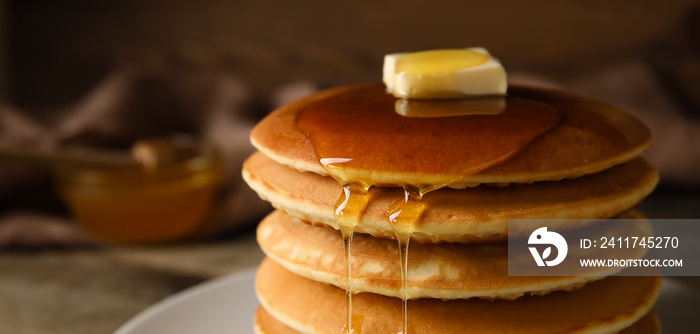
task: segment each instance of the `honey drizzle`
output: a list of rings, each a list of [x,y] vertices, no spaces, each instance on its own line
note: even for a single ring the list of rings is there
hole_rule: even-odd
[[[401,270],[402,319],[401,328],[398,334],[404,334],[408,333],[408,254],[410,239],[427,205],[422,201],[423,195],[430,191],[442,188],[442,186],[426,186],[418,187],[407,185],[403,186],[404,192],[404,200],[394,204],[393,209],[389,210],[387,214],[398,242],[399,255],[399,259]]]
[[[341,233],[343,238],[344,251],[346,268],[346,324],[343,333],[349,334],[354,333],[352,321],[352,280],[351,257],[351,247],[353,236],[353,232],[345,229],[341,229]]]
[[[397,236],[399,247],[399,257],[401,268],[401,276],[402,284],[401,282],[402,296],[402,317],[401,330],[397,333],[402,334],[407,333],[408,327],[408,296],[407,292],[408,272],[408,249],[410,240],[410,236]]]
[[[352,254],[351,250],[354,231],[355,227],[359,221],[369,201],[369,187],[356,183],[346,183],[343,187],[343,192],[336,203],[335,212],[335,219],[337,223],[343,239],[345,263],[346,269],[346,323],[343,332],[347,334],[358,333],[353,326],[352,301]]]

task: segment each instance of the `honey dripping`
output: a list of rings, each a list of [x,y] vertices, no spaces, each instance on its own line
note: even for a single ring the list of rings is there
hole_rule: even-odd
[[[353,317],[352,310],[352,260],[351,251],[354,229],[361,217],[369,201],[369,187],[356,183],[343,184],[343,191],[336,204],[335,211],[335,219],[341,233],[343,240],[345,265],[346,269],[346,324],[343,333],[352,334],[359,334],[359,330],[355,330],[359,326],[354,326],[357,317]]]
[[[422,202],[423,195],[430,191],[441,188],[442,187],[429,186],[417,187],[408,185],[403,187],[404,191],[404,197],[402,201],[395,203],[393,208],[387,212],[388,218],[392,225],[398,243],[399,255],[399,261],[401,273],[402,318],[401,326],[399,334],[404,334],[408,333],[408,254],[410,238],[419,222],[426,207],[424,202]]]
[[[385,93],[383,85],[365,85],[351,88],[341,94],[328,97],[305,106],[296,119],[297,129],[306,135],[313,147],[316,156],[327,172],[344,187],[336,205],[335,218],[344,240],[346,267],[346,321],[343,333],[359,333],[358,315],[352,315],[352,235],[370,200],[370,186],[395,186],[404,188],[404,199],[396,203],[387,213],[399,245],[403,313],[400,334],[408,334],[408,250],[411,236],[418,225],[427,205],[421,200],[425,194],[445,186],[467,175],[478,172],[506,160],[528,145],[534,139],[550,130],[559,123],[561,117],[557,110],[546,104],[537,101],[519,98],[499,98],[494,105],[502,106],[498,112],[484,109],[484,103],[472,103],[464,100],[452,101],[428,101],[406,104]],[[393,175],[418,175],[437,176],[432,186],[412,185],[408,182],[387,183],[373,177],[378,173],[387,173]],[[421,110],[440,110],[435,118]]]

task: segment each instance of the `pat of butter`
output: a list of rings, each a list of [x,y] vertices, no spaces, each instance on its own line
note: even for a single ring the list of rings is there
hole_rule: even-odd
[[[494,96],[505,95],[507,87],[506,75],[505,71],[498,60],[493,58],[484,48],[470,48],[466,49],[454,49],[434,50],[409,53],[399,53],[386,55],[384,59],[383,80],[388,92],[399,98],[427,99],[442,98],[457,98],[489,95]]]

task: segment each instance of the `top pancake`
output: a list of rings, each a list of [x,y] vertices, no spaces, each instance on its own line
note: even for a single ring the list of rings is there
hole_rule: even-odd
[[[343,161],[343,180],[358,180],[371,185],[393,184],[428,185],[448,185],[454,188],[462,188],[485,183],[525,183],[576,177],[597,172],[632,159],[649,145],[652,135],[644,124],[622,111],[607,104],[561,91],[522,87],[510,87],[506,101],[507,107],[501,114],[422,118],[401,117],[393,110],[397,99],[386,93],[382,84],[367,84],[327,90],[289,104],[273,112],[256,126],[251,135],[253,145],[273,160],[300,170],[329,175],[319,160],[325,157],[334,162]],[[351,156],[332,156],[335,151],[357,155]],[[328,140],[329,136],[334,141],[343,145],[337,145]],[[366,116],[357,110],[366,110]],[[456,157],[450,152],[460,152]]]

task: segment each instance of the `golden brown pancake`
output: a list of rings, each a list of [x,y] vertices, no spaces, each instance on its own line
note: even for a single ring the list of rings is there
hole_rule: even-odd
[[[617,334],[661,334],[661,327],[657,316],[655,312],[651,311],[641,319],[631,326],[625,329]]]
[[[507,219],[550,218],[555,219],[594,219],[614,217],[632,208],[653,190],[658,181],[658,173],[645,161],[639,158],[605,171],[579,178],[554,182],[539,182],[529,185],[512,186],[504,188],[483,186],[458,190],[445,188],[425,194],[422,202],[428,205],[410,238],[421,242],[435,242],[439,241],[456,242],[499,241],[507,239]],[[243,175],[248,184],[264,199],[270,201],[275,207],[303,220],[327,225],[339,229],[334,214],[335,205],[342,190],[341,185],[330,177],[297,171],[275,162],[258,152],[248,158],[243,167]],[[354,231],[385,238],[394,238],[394,232],[386,214],[393,204],[401,200],[404,194],[400,188],[389,188],[373,187],[370,191],[371,200]]]
[[[408,302],[409,332],[422,334],[441,333],[616,333],[630,326],[649,312],[660,291],[661,277],[628,277],[614,276],[590,283],[581,289],[569,292],[555,292],[542,296],[526,296],[513,301],[472,299],[444,301],[435,299],[412,300]],[[291,273],[270,259],[265,259],[259,269],[256,279],[256,291],[262,306],[276,319],[293,329],[303,333],[341,333],[345,320],[345,291],[334,286],[313,281]],[[366,293],[353,295],[353,321],[362,333],[385,333],[398,332],[401,321],[401,299]]]
[[[256,313],[254,323],[255,334],[297,334],[301,333],[291,328],[280,322],[267,312],[263,307],[259,307]],[[658,334],[662,332],[656,314],[652,311],[633,324],[633,325],[617,333],[619,334]]]
[[[325,157],[358,160],[371,156],[367,162],[350,161],[348,167],[342,170],[345,179],[362,180],[370,184],[424,184],[441,185],[447,182],[450,187],[461,188],[486,183],[529,183],[537,181],[573,178],[597,172],[633,159],[649,145],[652,136],[645,125],[633,117],[610,105],[562,91],[514,86],[508,90],[507,104],[515,109],[512,116],[508,108],[500,115],[480,115],[473,118],[476,124],[467,123],[451,130],[460,119],[453,117],[418,120],[396,116],[394,110],[395,98],[387,94],[380,83],[336,88],[318,93],[277,109],[257,125],[251,135],[253,145],[273,160],[300,170],[327,175],[318,152],[322,144],[330,145],[331,149],[349,150],[355,156],[329,156]],[[335,117],[320,123],[304,122],[302,130],[299,123],[310,112],[323,116],[325,110]],[[313,134],[324,129],[342,145],[324,143],[329,136],[314,141]],[[370,108],[368,117],[343,117],[343,113],[361,111]],[[462,169],[454,170],[454,165],[473,160]],[[377,123],[380,117],[387,117],[388,122]],[[450,152],[464,152],[457,155]],[[433,125],[420,128],[429,123]]]
[[[299,332],[294,330],[289,327],[278,321],[267,312],[263,307],[259,306],[255,315],[254,322],[254,329],[256,334],[298,334]]]
[[[540,295],[559,290],[571,290],[591,281],[597,280],[610,273],[607,269],[594,270],[583,277],[508,276],[508,242],[473,244],[411,244],[408,259],[408,286],[407,295],[408,299],[425,298],[454,299],[478,297],[488,299],[514,299],[524,295]],[[306,224],[279,211],[274,211],[259,224],[257,231],[257,240],[266,255],[294,273],[316,281],[333,284],[345,290],[347,282],[343,243],[340,233],[330,228],[313,226]],[[397,241],[385,239],[377,239],[367,235],[355,234],[352,247],[353,279],[352,285],[354,292],[370,292],[398,298],[403,297]],[[646,251],[639,249],[618,250],[617,258],[640,258]],[[635,232],[624,235],[651,235],[651,225],[625,224],[636,228]],[[632,212],[619,217],[625,219],[645,219],[639,212]]]

